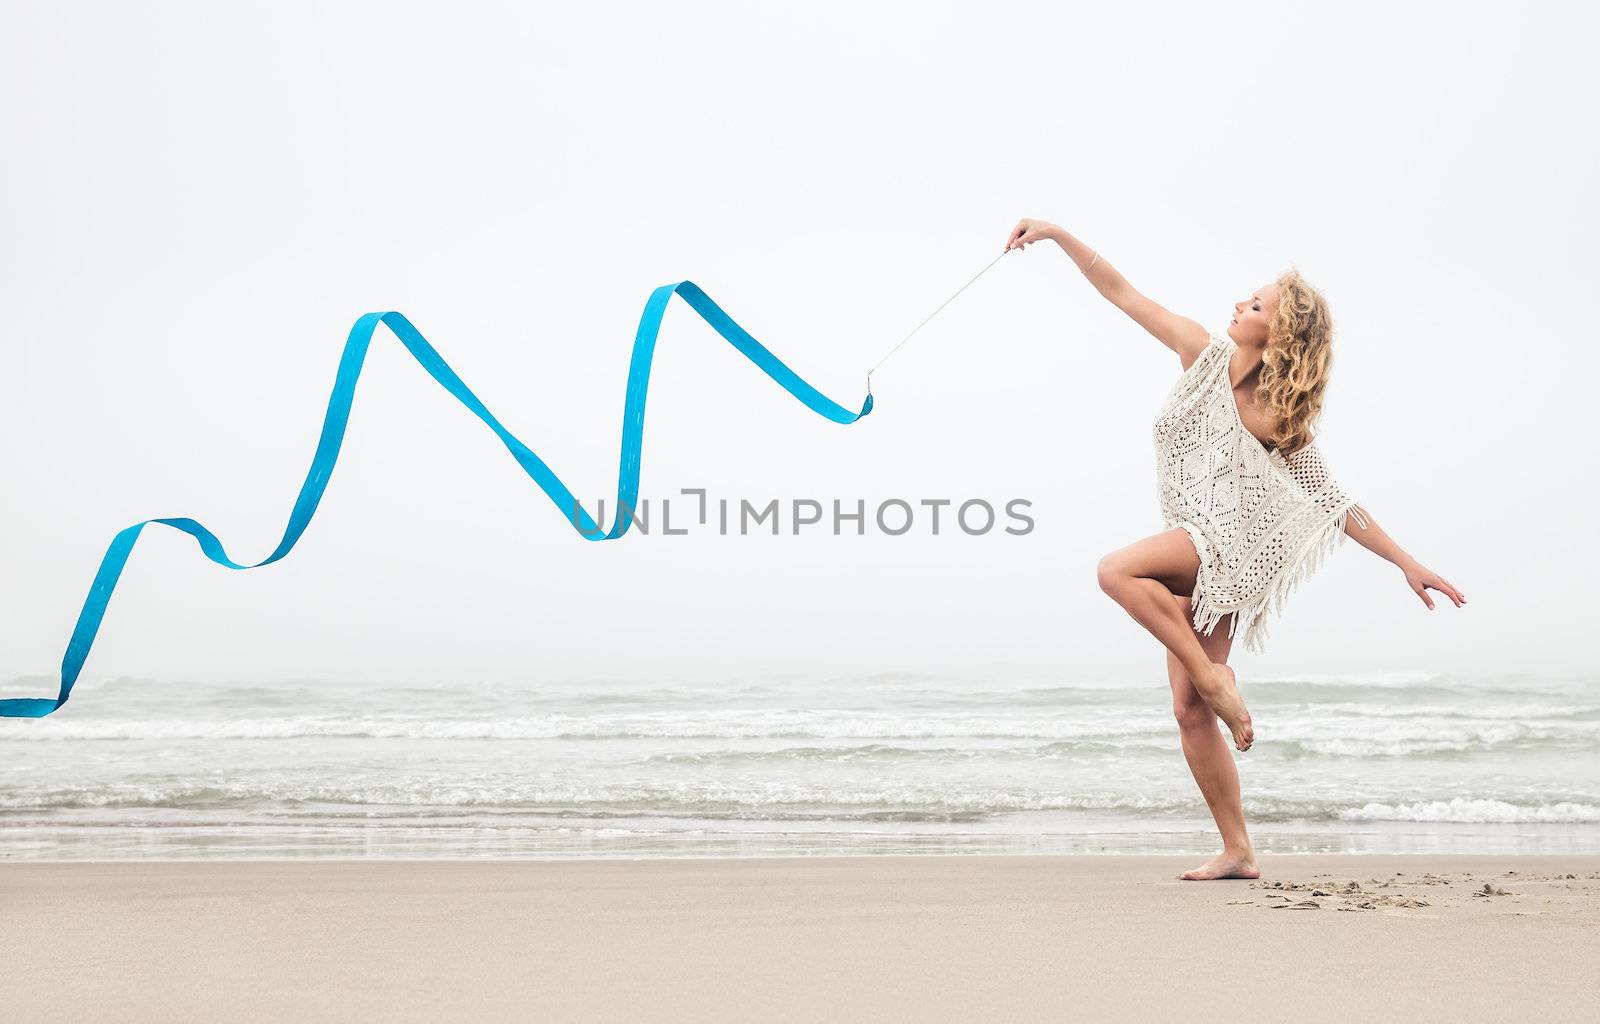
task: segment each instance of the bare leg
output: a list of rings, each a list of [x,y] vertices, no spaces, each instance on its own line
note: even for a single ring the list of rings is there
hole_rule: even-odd
[[[1168,652],[1167,667],[1184,756],[1213,816],[1223,842],[1223,850],[1201,867],[1182,872],[1178,877],[1189,881],[1221,878],[1259,878],[1259,869],[1246,827],[1236,763],[1217,726],[1217,717],[1193,686],[1185,669],[1175,656]],[[1227,635],[1226,618],[1210,636],[1195,635],[1211,659],[1225,663],[1233,640]],[[1189,597],[1176,597],[1175,603],[1187,621],[1191,605]]]
[[[1192,594],[1200,560],[1186,531],[1176,527],[1108,554],[1099,563],[1097,574],[1101,588],[1163,644],[1182,667],[1199,696],[1227,724],[1237,750],[1248,750],[1254,739],[1251,718],[1238,691],[1233,670],[1224,663],[1212,660],[1188,618],[1173,598]]]

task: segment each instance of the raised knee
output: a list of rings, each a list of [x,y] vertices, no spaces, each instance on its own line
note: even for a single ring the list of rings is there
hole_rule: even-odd
[[[1215,728],[1216,713],[1205,702],[1187,701],[1174,702],[1174,715],[1180,729],[1184,731],[1199,729],[1206,727]]]
[[[1111,596],[1115,596],[1126,576],[1119,563],[1115,553],[1111,553],[1101,558],[1097,566],[1097,581],[1102,590]]]

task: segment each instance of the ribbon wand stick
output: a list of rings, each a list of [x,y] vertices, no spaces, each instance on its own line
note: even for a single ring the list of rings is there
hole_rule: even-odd
[[[1000,255],[988,264],[935,309],[894,346],[875,364],[867,371],[867,394],[871,396],[871,383],[872,375],[929,322],[968,288],[992,268],[1012,249],[1003,249]]]

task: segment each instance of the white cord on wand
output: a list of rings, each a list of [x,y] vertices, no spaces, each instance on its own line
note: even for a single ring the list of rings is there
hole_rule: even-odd
[[[867,373],[867,393],[871,395],[871,379],[873,374],[930,321],[956,298],[1002,259],[1006,254],[1012,250],[1008,248],[981,270],[915,327],[880,359]]]

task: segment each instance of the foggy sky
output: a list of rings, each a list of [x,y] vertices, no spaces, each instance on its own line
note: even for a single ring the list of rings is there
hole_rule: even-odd
[[[1423,669],[1583,671],[1597,558],[1591,538],[1595,232],[1592,30],[1564,5],[1296,8],[1291,6],[855,4],[753,5],[225,4],[10,3],[0,17],[0,128],[4,131],[0,410],[0,679],[31,675],[46,693],[104,545],[119,528],[150,516],[193,515],[249,561],[274,547],[310,458],[345,332],[364,311],[404,311],[505,423],[591,503],[614,489],[623,391],[632,334],[651,288],[692,279],[791,366],[845,406],[860,404],[866,368],[993,256],[1024,215],[1064,224],[1161,304],[1220,330],[1233,305],[1292,264],[1328,294],[1336,322],[1335,369],[1318,438],[1336,476],[1404,547],[1465,590],[1471,604],[1426,612],[1394,568],[1349,541],[1273,622],[1266,656],[1235,655],[1242,676]],[[1150,422],[1180,369],[1175,356],[1105,301],[1048,242],[1005,258],[874,377],[878,411],[849,428],[822,421],[761,376],[677,299],[666,317],[648,404],[642,492],[657,499],[690,487],[737,501],[1029,500],[1033,531],[850,536],[646,536],[601,545],[580,540],[492,437],[380,331],[334,480],[312,527],[288,560],[251,574],[225,572],[171,531],[145,532],[85,675],[228,680],[724,679],[915,672],[1025,679],[1164,676],[1164,653],[1094,582],[1100,556],[1159,530]]]

